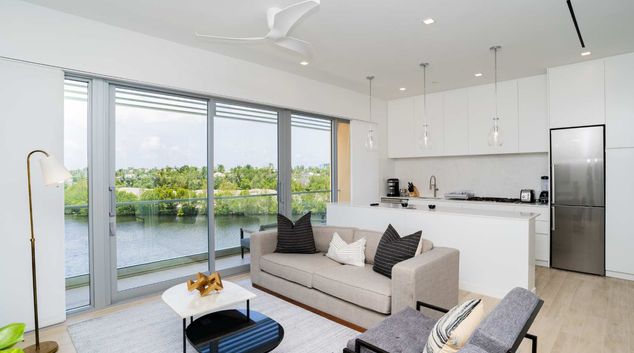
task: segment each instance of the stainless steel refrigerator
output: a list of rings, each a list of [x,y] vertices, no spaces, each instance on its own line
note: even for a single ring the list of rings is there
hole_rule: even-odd
[[[590,126],[551,130],[551,181],[551,267],[605,276],[605,165],[604,126]]]

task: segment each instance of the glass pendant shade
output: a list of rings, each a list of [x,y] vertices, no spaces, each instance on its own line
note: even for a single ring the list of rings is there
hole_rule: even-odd
[[[423,124],[423,128],[421,133],[418,139],[419,147],[422,149],[427,149],[431,148],[431,140],[429,134],[429,125],[427,124]]]
[[[371,126],[368,131],[365,143],[365,148],[369,151],[374,151],[377,149],[377,145],[375,133],[373,128]]]
[[[495,117],[494,119],[493,117],[493,125],[490,130],[488,136],[488,145],[492,147],[501,147],[503,144],[499,123],[499,118]]]

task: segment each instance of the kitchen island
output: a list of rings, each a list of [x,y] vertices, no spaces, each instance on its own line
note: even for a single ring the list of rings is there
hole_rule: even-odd
[[[327,225],[346,226],[383,232],[391,223],[402,236],[422,229],[424,238],[431,240],[435,245],[455,248],[460,251],[460,289],[500,298],[513,288],[518,287],[535,290],[535,266],[534,259],[535,237],[535,220],[538,213],[493,210],[456,208],[438,205],[434,211],[424,207],[403,208],[399,205],[382,204],[378,206],[360,205],[345,203],[330,203],[327,208]]]

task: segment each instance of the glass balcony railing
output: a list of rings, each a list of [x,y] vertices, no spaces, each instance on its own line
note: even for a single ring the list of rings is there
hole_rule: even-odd
[[[128,201],[117,202],[117,233],[118,243],[126,246],[117,248],[117,266],[118,278],[129,278],[208,261],[208,253],[200,249],[207,249],[208,235],[207,199],[203,197],[181,199]],[[257,230],[261,226],[276,223],[278,205],[276,193],[251,195],[216,195],[214,199],[215,255],[217,259],[240,254],[240,228]],[[67,205],[65,209],[66,243],[66,288],[71,289],[87,285],[89,279],[88,246],[87,205]],[[330,190],[292,192],[293,217],[296,218],[311,210],[313,214],[313,223],[325,223],[325,208],[330,199]]]

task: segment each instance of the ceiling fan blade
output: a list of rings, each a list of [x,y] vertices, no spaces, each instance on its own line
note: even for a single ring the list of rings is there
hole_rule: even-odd
[[[203,34],[196,32],[195,34],[197,37],[210,39],[223,41],[242,42],[248,42],[259,41],[267,39],[266,37],[248,37],[242,38],[226,37]]]
[[[280,37],[284,37],[297,22],[305,15],[314,8],[320,5],[320,0],[306,0],[281,9],[272,8],[267,15],[269,19],[269,26],[271,31]]]
[[[312,48],[311,44],[305,41],[296,38],[290,37],[285,37],[278,40],[274,41],[275,44],[279,46],[298,53],[302,55],[303,57],[308,58],[312,56],[311,48]]]

